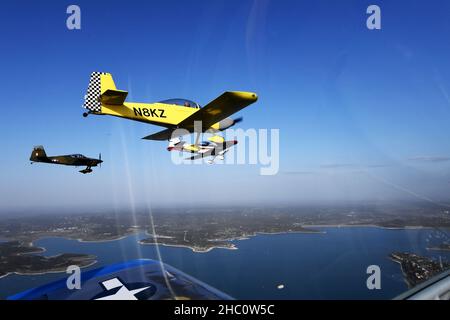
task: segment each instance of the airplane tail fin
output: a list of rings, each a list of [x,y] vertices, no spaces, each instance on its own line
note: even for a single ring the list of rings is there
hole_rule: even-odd
[[[90,78],[89,85],[87,90],[87,94],[85,95],[83,107],[88,110],[95,113],[101,113],[101,108],[102,104],[101,101],[101,97],[107,90],[116,91],[116,87],[111,74],[103,72],[92,72]]]
[[[35,146],[33,149],[33,150],[30,157],[30,161],[37,161],[42,160],[47,158],[47,156],[43,146]]]

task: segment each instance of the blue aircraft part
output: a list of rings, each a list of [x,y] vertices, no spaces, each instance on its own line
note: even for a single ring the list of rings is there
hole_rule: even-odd
[[[147,259],[139,259],[102,267],[89,271],[81,272],[80,281],[80,289],[69,289],[67,285],[67,277],[39,287],[35,288],[10,296],[7,300],[95,300],[99,299],[104,300],[115,299],[124,300],[128,299],[139,300],[184,299],[217,300],[231,300],[230,296],[168,265],[155,260]]]

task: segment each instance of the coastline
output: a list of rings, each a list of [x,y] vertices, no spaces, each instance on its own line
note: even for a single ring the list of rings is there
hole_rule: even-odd
[[[222,239],[208,239],[207,241],[213,242],[216,241],[221,241],[226,242],[237,241],[248,240],[259,235],[276,235],[297,233],[314,234],[325,234],[325,231],[308,231],[296,231],[274,232],[258,232],[251,234],[245,234],[241,236],[237,237],[228,238]],[[214,249],[218,249],[239,250],[233,243],[231,246],[213,246],[205,250],[199,250],[198,248],[187,245],[177,244],[153,243],[146,243],[139,239],[138,243],[142,245],[161,245],[169,247],[177,247],[188,248],[197,253],[206,253]],[[161,239],[168,238],[172,238],[174,237],[162,236],[156,236]],[[146,233],[150,236],[154,237],[153,235]]]
[[[19,253],[18,255],[22,255],[35,254],[39,254],[43,253],[47,251],[46,248],[42,247],[35,247],[38,249],[35,251],[27,252],[23,253]],[[33,243],[31,242],[30,242],[26,244],[30,247],[34,247]]]
[[[403,267],[402,263],[399,261],[398,261],[391,257],[389,257],[389,260],[400,265],[400,267],[402,275],[403,281],[407,286],[408,290],[409,289],[412,287],[408,280],[407,279],[407,275],[404,270]]]
[[[294,231],[276,232],[256,232],[254,236],[257,236],[258,234],[267,235],[271,235],[288,234],[298,234],[296,233],[303,234],[326,234],[326,231],[318,231],[312,230],[308,231],[304,230],[306,231]]]
[[[223,249],[234,250],[238,250],[238,248],[232,244],[230,247],[222,246],[216,246],[210,247],[205,250],[202,250],[198,248],[189,246],[187,245],[181,245],[158,243],[145,243],[141,240],[137,242],[141,245],[159,245],[169,247],[175,247],[186,248],[190,249],[194,252],[199,253],[206,253],[214,249]]]
[[[62,237],[62,238],[70,240],[75,240],[81,243],[103,243],[117,241],[124,239],[137,233],[139,232],[134,232],[132,233],[121,236],[117,237],[119,238],[100,240],[84,240],[81,238],[76,238],[78,239],[72,238],[66,238]]]
[[[63,270],[53,270],[41,272],[29,272],[31,273],[25,272],[27,273],[21,272],[10,272],[2,276],[0,276],[0,279],[5,278],[10,275],[14,275],[27,276],[42,275],[56,273],[65,273],[66,271],[66,269],[61,269]],[[94,265],[99,262],[97,261],[99,260],[93,260],[92,262],[84,266],[81,266],[80,269],[86,268]],[[55,255],[57,256],[52,256],[55,257],[60,255]]]
[[[330,225],[304,225],[302,226],[313,228],[346,228],[350,227],[351,228],[356,227],[373,228],[377,228],[389,230],[409,230],[428,229],[434,229],[433,227],[417,226],[413,226],[393,227],[387,227],[378,225],[370,224],[351,225],[345,224],[338,224],[334,225],[332,224]]]
[[[5,278],[9,275],[14,273],[9,272],[4,275],[2,275],[1,274],[0,279]]]
[[[230,242],[233,241],[237,241],[248,240],[259,235],[270,235],[293,234],[297,233],[310,234],[324,234],[328,233],[324,230],[319,231],[311,230],[305,230],[303,231],[260,232],[256,232],[251,234],[244,234],[241,236],[229,238],[221,239],[209,239],[206,241],[226,241]],[[385,227],[377,225],[365,224],[367,225],[302,225],[302,227],[309,228],[344,228],[353,227],[376,228],[388,230],[406,230],[433,229],[433,227],[415,226],[393,227]],[[214,249],[220,249],[237,250],[238,248],[233,243],[232,247],[220,246],[213,246],[205,250],[199,250],[198,248],[187,245],[178,244],[150,243],[143,243],[141,239],[137,242],[142,245],[161,245],[169,247],[175,247],[188,248],[197,253],[206,253]],[[168,236],[156,235],[157,239],[172,238]],[[155,236],[147,231],[145,231],[145,234],[151,237],[155,237]]]
[[[285,231],[283,232],[258,232],[250,234],[245,234],[241,236],[237,237],[228,238],[220,239],[210,239],[207,241],[237,241],[248,240],[259,235],[272,235],[293,234],[326,234],[326,231]]]
[[[137,229],[134,231],[113,239],[97,240],[88,240],[68,236],[58,235],[48,235],[37,237],[37,238],[27,242],[27,245],[34,246],[34,242],[44,239],[53,238],[59,238],[77,241],[83,243],[97,243],[110,242],[122,240],[130,236],[143,232],[147,236],[154,237],[156,236],[150,233],[145,229]],[[302,227],[309,228],[349,228],[360,227],[377,228],[389,230],[405,230],[428,229],[434,229],[434,227],[416,226],[392,227],[385,227],[377,225],[367,224],[356,225],[340,224],[312,224],[310,225],[306,224]],[[326,234],[326,231],[317,231],[313,230],[309,231],[305,230],[306,231],[291,231],[269,232],[256,232],[252,234],[245,234],[241,236],[222,239],[211,239],[207,241],[226,241],[247,240],[259,234],[264,235],[291,234],[290,233],[319,234]],[[173,237],[161,235],[156,235],[157,239],[172,239]],[[40,253],[45,252],[46,249],[41,247],[36,247],[42,249],[42,252],[30,252],[24,254],[35,253]],[[17,241],[14,239],[6,239],[5,242],[12,241]],[[141,239],[137,242],[140,243]]]
[[[427,247],[426,249],[430,251],[437,251],[450,252],[450,248],[446,248],[434,247]]]
[[[31,246],[34,246],[34,242],[39,241],[44,239],[55,238],[59,238],[67,240],[76,241],[82,243],[103,243],[117,241],[121,240],[138,233],[146,230],[141,229],[133,232],[122,235],[116,238],[100,240],[86,240],[81,238],[77,238],[68,236],[58,235],[47,235],[39,237],[28,242],[27,244]],[[41,247],[37,247],[43,249],[42,253],[46,251],[46,249]],[[35,252],[38,253],[40,252]]]

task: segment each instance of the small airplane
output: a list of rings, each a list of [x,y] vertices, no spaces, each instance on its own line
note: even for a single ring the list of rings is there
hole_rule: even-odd
[[[31,163],[39,162],[64,165],[75,166],[86,166],[86,168],[78,172],[85,174],[90,173],[93,171],[90,167],[95,167],[103,162],[101,159],[101,154],[99,154],[99,159],[85,157],[84,155],[78,154],[65,155],[55,156],[47,156],[43,146],[35,146],[31,154],[30,159]]]
[[[206,138],[210,141],[204,141],[197,145],[188,143],[183,141],[179,138],[174,138],[169,141],[169,145],[167,148],[168,151],[176,151],[193,153],[194,155],[185,160],[195,160],[205,158],[210,156],[213,158],[207,161],[209,164],[213,164],[216,158],[223,161],[224,159],[224,155],[230,148],[239,142],[236,140],[225,141],[223,137],[216,135],[208,138]]]
[[[257,93],[236,91],[224,93],[203,107],[195,102],[184,99],[173,99],[150,103],[125,102],[128,92],[121,90],[117,90],[111,74],[103,72],[92,72],[83,107],[89,111],[83,113],[84,118],[91,114],[98,115],[109,115],[165,127],[162,131],[144,137],[143,139],[164,141],[181,135],[193,133],[197,134],[194,147],[199,145],[199,137],[203,132],[215,133],[225,130],[242,121],[242,117],[234,119],[228,117],[258,100]],[[183,134],[178,130],[178,134],[174,133],[177,129],[184,129]]]

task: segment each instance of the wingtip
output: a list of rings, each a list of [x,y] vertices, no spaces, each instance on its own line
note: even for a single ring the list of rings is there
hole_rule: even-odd
[[[244,100],[248,100],[254,102],[258,100],[258,96],[257,94],[253,92],[237,91],[233,91],[232,94],[239,98]]]

